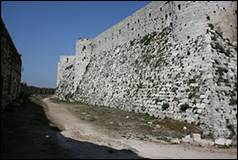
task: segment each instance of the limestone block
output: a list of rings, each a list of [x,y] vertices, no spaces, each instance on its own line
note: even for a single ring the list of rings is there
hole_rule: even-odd
[[[193,140],[190,135],[188,135],[182,138],[182,142],[187,143],[192,143],[193,141]]]
[[[215,143],[216,145],[229,146],[232,144],[232,140],[231,139],[219,138],[215,140]]]
[[[179,144],[180,142],[181,141],[177,138],[172,138],[170,141],[171,144]]]

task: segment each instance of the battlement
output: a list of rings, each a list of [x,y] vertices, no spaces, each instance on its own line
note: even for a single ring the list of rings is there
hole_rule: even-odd
[[[60,56],[60,58],[59,62],[65,64],[63,63],[68,63],[73,61],[75,58],[75,56]]]
[[[91,47],[92,41],[93,40],[88,39],[84,38],[86,39],[81,39],[77,40],[76,45],[76,50],[75,48],[76,52],[76,55],[79,55],[83,53],[88,53],[92,51],[92,45]]]
[[[75,60],[75,56],[60,56],[60,59],[58,63],[57,72],[57,80],[56,84],[57,88],[60,82],[61,81],[63,81],[64,77],[63,79],[64,72],[68,66],[73,65],[74,65]]]

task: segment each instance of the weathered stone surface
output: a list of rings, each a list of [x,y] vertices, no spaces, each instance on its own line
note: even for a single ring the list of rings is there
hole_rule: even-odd
[[[201,139],[201,135],[199,134],[192,134],[193,138],[193,143],[197,145],[204,146],[210,146],[214,145],[214,142],[211,140],[205,139]]]
[[[214,144],[215,143],[211,140],[203,139],[201,139],[196,142],[201,146],[205,147],[209,146],[213,146]]]
[[[188,143],[192,143],[193,141],[193,140],[190,135],[188,135],[186,136],[181,139],[183,141],[181,142]]]
[[[201,140],[201,135],[199,134],[192,134],[193,139],[196,143],[197,142]]]
[[[230,145],[234,146],[237,146],[237,137],[234,137],[232,140],[232,144]]]
[[[215,144],[217,145],[226,146],[230,146],[232,144],[232,140],[231,139],[219,138],[215,140]]]
[[[170,141],[171,144],[179,144],[180,142],[181,141],[177,138],[172,138]]]
[[[5,107],[16,99],[19,95],[21,87],[20,88],[21,76],[21,71],[22,63],[21,56],[17,50],[5,26],[1,18],[1,112],[5,110]]]
[[[204,135],[211,135],[214,137],[223,137],[227,138],[233,135],[237,135],[237,92],[236,94],[237,86],[237,55],[236,46],[232,45],[237,41],[236,32],[236,10],[237,6],[236,2],[223,1],[225,2],[212,1],[170,2],[152,2],[146,6],[91,40],[85,39],[78,40],[76,46],[76,55],[71,57],[61,57],[58,67],[58,72],[57,89],[56,94],[60,99],[74,101],[80,101],[88,104],[108,106],[122,109],[128,111],[147,113],[152,116],[163,118],[170,118],[197,124],[202,128]],[[221,10],[217,8],[226,8]]]
[[[208,146],[213,146],[214,144],[215,143],[211,140],[207,139],[202,139],[200,134],[192,134],[192,137],[189,135],[186,136],[181,139],[182,142],[186,143],[195,144],[193,145],[205,146],[203,147]]]

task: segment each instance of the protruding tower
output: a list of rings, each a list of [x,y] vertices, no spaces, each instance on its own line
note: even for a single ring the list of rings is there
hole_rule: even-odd
[[[75,68],[75,78],[74,89],[76,90],[78,85],[82,79],[82,77],[86,70],[86,68],[90,61],[90,57],[92,52],[92,41],[88,39],[79,39],[76,43],[76,51]]]

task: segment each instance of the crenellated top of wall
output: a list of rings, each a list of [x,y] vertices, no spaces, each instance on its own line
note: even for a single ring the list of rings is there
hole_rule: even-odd
[[[173,31],[176,38],[180,43],[186,44],[189,39],[194,38],[200,35],[204,35],[206,33],[206,29],[209,25],[207,24],[211,23],[215,28],[217,25],[217,30],[223,33],[225,37],[232,41],[237,41],[237,35],[236,37],[237,29],[237,23],[236,19],[237,13],[237,7],[236,2],[228,1],[218,2],[220,1],[208,1],[204,2],[196,1],[158,1],[156,2],[152,2],[116,24],[100,34],[93,39],[79,39],[76,43],[76,55],[81,55],[82,52],[89,53],[95,53],[107,50],[109,50],[136,38],[140,38],[144,36],[149,33],[156,31],[160,31],[167,26],[171,25],[173,27]],[[231,25],[226,25],[229,23]]]
[[[157,2],[152,2],[147,5],[105,31],[97,36],[93,39],[84,38],[77,40],[75,52],[76,52],[75,56],[61,56],[60,59],[59,68],[66,67],[68,62],[75,60],[75,69],[76,81],[80,81],[90,60],[91,56],[95,56],[101,52],[112,49],[120,45],[128,42],[137,38],[141,38],[151,32],[159,32],[167,26],[172,26],[172,31],[175,39],[180,43],[186,45],[190,39],[195,39],[197,36],[206,34],[208,27],[213,27],[225,37],[235,44],[237,43],[237,22],[236,18],[237,14],[237,2],[233,1],[208,1],[204,2],[196,1],[155,1]]]
[[[236,37],[237,29],[236,30],[237,24],[236,18],[237,14],[237,6],[235,0],[234,2],[230,1],[230,2],[225,1],[221,2],[217,1],[209,1],[205,2],[195,1],[162,1],[158,2],[152,2],[147,5],[105,31],[93,39],[93,43],[95,44],[95,51],[109,50],[117,46],[127,42],[136,38],[142,37],[147,34],[152,32],[161,30],[165,27],[169,25],[173,25],[173,30],[178,40],[182,43],[186,44],[189,38],[194,38],[198,36],[206,33],[206,27],[208,27],[208,23],[214,24],[214,27],[219,26],[217,29],[221,31],[224,35],[226,37],[232,41],[237,41],[237,35]],[[229,26],[226,24],[230,24]]]
[[[59,63],[66,64],[72,62],[75,58],[75,56],[60,56],[60,60]]]
[[[161,30],[166,26],[170,24],[171,20],[170,6],[170,2],[166,1],[159,1],[155,2],[152,2],[145,6],[126,18],[94,38],[93,41],[95,45],[95,50],[98,51],[111,49],[117,46],[127,42],[136,38],[138,38],[142,37],[147,34],[152,32]]]
[[[58,63],[57,74],[57,80],[56,85],[57,87],[62,79],[63,81],[63,75],[66,68],[73,64],[74,66],[75,60],[75,56],[60,56],[60,59]]]
[[[103,51],[107,51],[137,38],[141,38],[151,32],[159,32],[167,26],[172,26],[172,30],[175,40],[180,43],[186,45],[190,39],[195,39],[197,36],[206,34],[208,27],[213,27],[225,37],[229,39],[231,43],[237,44],[237,6],[236,1],[206,1],[202,2],[198,1],[158,1],[150,3],[144,7],[138,10],[131,15],[116,24],[97,36],[93,39],[84,38],[77,40],[75,50],[75,56],[61,56],[58,68],[58,73],[60,69],[67,67],[68,62],[75,61],[75,79],[78,83],[74,83],[76,85],[80,82],[87,66],[89,64],[91,56],[97,57],[96,55]]]
[[[228,1],[201,1],[203,2],[197,1],[173,1],[171,3],[173,27],[173,31],[175,36],[177,40],[184,44],[186,44],[189,39],[195,38],[200,35],[206,35],[208,26],[213,27],[227,38],[232,42],[237,41],[237,22],[236,18],[237,14],[237,7],[236,2]]]
[[[76,50],[75,48],[76,54],[76,55],[80,55],[83,51],[83,53],[91,52],[92,48],[91,49],[92,40],[88,39],[79,39],[78,41],[77,39],[76,46]]]

